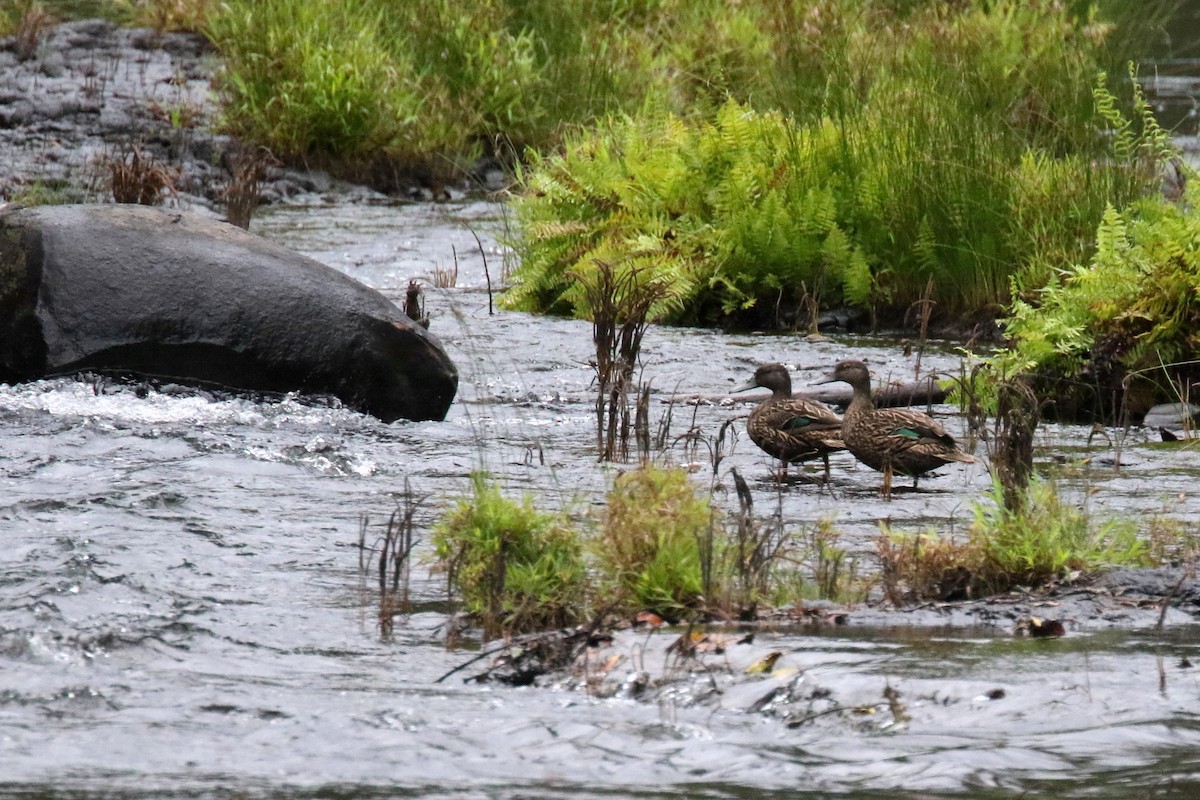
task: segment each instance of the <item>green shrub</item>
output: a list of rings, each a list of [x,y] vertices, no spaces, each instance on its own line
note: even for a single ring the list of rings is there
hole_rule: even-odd
[[[646,465],[619,475],[608,495],[603,525],[596,549],[599,570],[614,590],[608,600],[621,610],[649,609],[670,618],[689,615],[704,606],[705,562],[703,552],[713,533],[713,523],[708,500],[698,495],[684,470]]]
[[[1156,402],[1179,399],[1184,387],[1200,373],[1193,357],[1200,342],[1200,313],[1194,301],[1200,286],[1200,216],[1194,206],[1200,197],[1192,185],[1187,185],[1180,203],[1157,195],[1122,206],[1108,205],[1094,233],[1091,257],[1075,259],[1053,272],[1038,291],[1023,291],[1015,298],[1007,322],[1008,348],[989,359],[990,370],[981,373],[984,382],[1004,374],[1030,374],[1039,395],[1050,401],[1049,414],[1063,418],[1111,418],[1125,405],[1136,414]],[[1167,134],[1157,125],[1146,101],[1138,94],[1140,117],[1126,119],[1109,104],[1104,109],[1113,132],[1114,148],[1128,170],[1160,178],[1163,169],[1179,170],[1184,178],[1191,172],[1178,161]]]
[[[1136,524],[1129,520],[1113,519],[1097,524],[1073,502],[1063,503],[1052,481],[1035,480],[1030,483],[1026,503],[1021,511],[1012,511],[1002,507],[1003,489],[997,484],[992,487],[988,502],[976,504],[971,535],[981,543],[985,561],[979,571],[979,578],[995,590],[1003,590],[1015,585],[1036,586],[1064,576],[1068,571],[1084,571],[1113,566],[1146,566],[1149,562],[1147,544],[1139,538]]]
[[[529,496],[519,503],[505,498],[483,472],[471,475],[472,495],[461,500],[434,528],[433,543],[438,560],[447,571],[451,587],[462,600],[466,610],[483,624],[485,637],[566,626],[578,622],[587,612],[587,575],[578,533],[561,517],[536,511]]]
[[[673,319],[775,324],[775,309],[800,307],[811,296],[826,304],[870,305],[896,319],[905,313],[931,283],[939,314],[999,313],[1015,278],[1022,290],[1036,289],[1069,259],[1085,254],[1106,202],[1127,202],[1153,188],[1153,176],[1131,168],[1130,157],[1096,131],[1111,115],[1116,101],[1108,89],[1092,87],[1102,64],[1102,27],[1077,22],[1056,4],[1001,3],[918,9],[900,21],[883,11],[846,17],[859,4],[831,2],[803,25],[810,43],[829,37],[836,45],[822,66],[793,47],[778,57],[790,64],[792,85],[769,95],[779,100],[790,93],[821,98],[819,103],[778,111],[756,107],[759,100],[693,103],[688,114],[669,114],[659,105],[570,135],[561,153],[534,156],[519,177],[516,286],[504,302],[514,308],[590,314],[569,277],[595,262],[647,264],[666,277],[685,301]]]
[[[1018,511],[1004,508],[1004,489],[996,480],[985,500],[973,506],[973,522],[964,540],[927,534],[899,534],[884,529],[879,542],[884,592],[895,602],[922,599],[959,599],[986,596],[1020,586],[1038,588],[1077,572],[1093,571],[1116,566],[1147,566],[1152,563],[1151,548],[1131,519],[1113,519],[1098,523],[1086,511],[1061,499],[1053,482],[1037,478],[1030,483],[1024,503]],[[1162,551],[1170,549],[1159,542],[1156,546]],[[1158,536],[1165,541],[1161,524]]]

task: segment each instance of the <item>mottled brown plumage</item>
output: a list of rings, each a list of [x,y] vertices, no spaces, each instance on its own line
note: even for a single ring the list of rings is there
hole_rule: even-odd
[[[845,449],[841,439],[842,420],[831,409],[817,401],[792,396],[790,374],[782,364],[771,363],[760,366],[756,371],[753,380],[734,391],[741,391],[760,387],[772,390],[772,396],[758,405],[751,413],[747,425],[749,436],[762,450],[781,461],[780,478],[786,475],[787,463],[798,463],[818,458],[824,462],[826,481],[829,477],[828,453]]]
[[[975,462],[974,457],[962,451],[940,423],[924,413],[905,408],[876,409],[871,396],[870,374],[862,361],[846,360],[838,363],[824,383],[841,381],[850,384],[853,389],[853,398],[843,417],[842,436],[845,446],[859,461],[884,474],[883,494],[890,498],[892,474],[897,472],[914,478],[914,489],[920,476],[948,462]]]

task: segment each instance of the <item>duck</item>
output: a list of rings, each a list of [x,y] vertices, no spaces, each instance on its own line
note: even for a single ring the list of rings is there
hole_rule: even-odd
[[[883,473],[882,494],[890,500],[893,473],[899,473],[913,478],[913,489],[917,488],[920,477],[938,467],[950,462],[973,463],[978,459],[964,451],[940,423],[925,413],[906,408],[876,408],[871,395],[871,379],[867,366],[859,360],[844,360],[837,363],[831,373],[819,383],[846,382],[853,388],[853,397],[843,416],[841,435],[845,446],[862,464]]]
[[[738,392],[758,388],[769,388],[773,395],[755,407],[749,416],[746,429],[752,441],[761,449],[782,463],[777,477],[781,482],[786,476],[788,464],[821,458],[824,464],[826,483],[830,478],[829,453],[846,449],[842,441],[842,419],[829,407],[817,401],[793,396],[790,374],[782,363],[769,363],[758,366],[752,380],[733,391]]]

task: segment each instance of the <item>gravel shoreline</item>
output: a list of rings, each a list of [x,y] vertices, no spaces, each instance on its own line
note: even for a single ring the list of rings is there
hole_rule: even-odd
[[[62,23],[46,30],[33,53],[24,53],[16,37],[0,38],[0,200],[19,200],[26,196],[37,202],[112,202],[111,165],[115,159],[128,162],[133,152],[168,174],[171,187],[164,195],[164,205],[217,217],[224,217],[223,193],[232,179],[231,164],[241,155],[238,141],[216,132],[220,111],[214,80],[220,69],[220,59],[203,35],[117,27],[114,23],[95,19]],[[480,164],[477,175],[460,187],[426,187],[413,177],[391,196],[335,178],[322,171],[272,167],[260,187],[260,203],[297,202],[391,202],[407,200],[459,199],[473,190],[497,191],[507,185],[507,175],[493,164]]]
[[[197,34],[159,33],[146,29],[124,29],[103,20],[84,20],[57,25],[47,31],[30,57],[24,58],[15,36],[0,40],[0,194],[8,200],[26,194],[46,193],[60,201],[99,202],[111,199],[108,162],[138,151],[171,174],[174,191],[168,193],[167,205],[217,214],[219,195],[230,176],[224,165],[235,143],[228,137],[210,132],[218,110],[211,81],[218,64],[206,40]]]

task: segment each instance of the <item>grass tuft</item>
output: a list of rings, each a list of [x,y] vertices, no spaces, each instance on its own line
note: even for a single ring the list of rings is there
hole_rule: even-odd
[[[698,495],[686,472],[681,469],[645,465],[620,474],[614,481],[608,496],[601,531],[595,546],[598,567],[604,581],[612,587],[611,597],[619,608],[630,611],[650,610],[670,619],[692,616],[705,605],[704,559],[702,549],[715,523],[708,499]]]
[[[484,472],[477,472],[471,476],[471,495],[461,500],[434,528],[433,543],[439,563],[446,571],[453,596],[461,598],[465,610],[482,624],[485,639],[576,624],[587,615],[587,577],[579,533],[561,516],[536,511],[528,495],[520,503],[506,498]]]
[[[885,596],[896,605],[922,599],[951,600],[981,597],[1019,587],[1040,588],[1071,576],[1115,566],[1148,566],[1153,562],[1151,548],[1132,521],[1119,519],[1097,522],[1084,510],[1061,499],[1053,482],[1035,479],[1029,483],[1027,498],[1016,508],[1006,508],[1006,489],[996,480],[985,501],[975,504],[971,528],[963,540],[924,533],[909,535],[883,530],[878,545]],[[1155,549],[1167,550],[1161,534]]]

